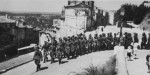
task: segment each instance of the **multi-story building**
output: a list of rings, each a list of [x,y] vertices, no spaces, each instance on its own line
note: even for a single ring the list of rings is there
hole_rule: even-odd
[[[0,28],[4,29],[4,32],[3,30],[0,36],[1,40],[0,39],[1,44],[5,46],[6,45],[2,44],[2,42],[8,44],[10,44],[5,41],[7,41],[11,43],[14,42],[18,42],[17,44],[19,45],[16,47],[21,47],[29,45],[32,43],[38,43],[38,31],[33,30],[33,28],[27,25],[23,25],[25,24],[21,21],[18,21],[10,19],[8,19],[7,15],[5,16],[0,16]],[[4,38],[5,37],[7,38]]]
[[[93,26],[94,22],[93,23],[94,8],[94,1],[90,1],[78,0],[68,0],[68,5],[66,6],[64,6],[64,12],[62,13],[65,13],[61,16],[64,16],[65,20],[65,25],[75,29],[79,29],[79,30],[83,29],[85,30]]]

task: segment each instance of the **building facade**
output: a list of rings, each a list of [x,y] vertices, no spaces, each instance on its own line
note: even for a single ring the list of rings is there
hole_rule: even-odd
[[[17,48],[18,48],[30,45],[31,43],[35,43],[37,44],[39,39],[38,38],[39,32],[33,29],[32,27],[23,25],[23,22],[19,22],[15,20],[8,19],[7,16],[7,15],[5,16],[0,16],[0,28],[4,29],[1,34],[0,37],[1,38],[0,42],[7,43],[5,44],[1,44],[4,45],[4,46],[9,44],[11,43],[15,43],[17,44]],[[9,38],[4,38],[4,37],[8,37]]]
[[[79,0],[81,1],[77,0],[69,0],[68,3],[68,5],[66,6],[64,6],[64,15],[63,15],[65,19],[65,25],[71,27],[75,29],[79,29],[79,30],[83,29],[85,30],[91,27],[92,25],[93,27],[93,22],[94,8],[94,1],[83,1]]]

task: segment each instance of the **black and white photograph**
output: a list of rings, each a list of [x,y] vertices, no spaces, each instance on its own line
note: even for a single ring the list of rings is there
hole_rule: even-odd
[[[150,0],[0,0],[0,75],[150,75]]]

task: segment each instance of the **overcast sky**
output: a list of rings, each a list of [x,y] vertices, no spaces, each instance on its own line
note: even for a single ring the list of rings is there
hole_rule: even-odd
[[[67,3],[68,0],[0,0],[0,11],[19,11],[34,12],[59,12],[61,11],[63,6],[68,4]],[[145,0],[95,0],[95,5],[98,7],[100,7],[107,10],[115,10],[119,9],[120,5],[124,4],[125,3],[138,4],[138,5],[142,3]]]

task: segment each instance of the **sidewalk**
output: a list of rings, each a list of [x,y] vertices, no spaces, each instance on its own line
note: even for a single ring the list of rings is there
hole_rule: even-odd
[[[7,71],[19,66],[29,62],[32,61],[34,52],[32,52],[27,54],[21,55],[19,56],[11,59],[3,62],[1,63],[0,64],[0,74]]]
[[[139,50],[138,54],[137,58],[138,56],[138,59],[133,59],[133,61],[130,61],[126,60],[127,66],[127,68],[129,75],[150,75],[150,73],[147,73],[148,69],[146,65],[146,56],[149,52],[150,54],[150,51],[148,50]]]

